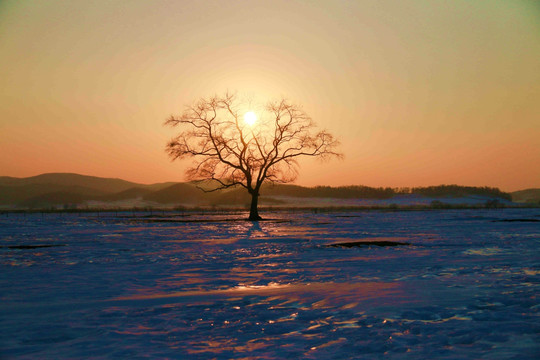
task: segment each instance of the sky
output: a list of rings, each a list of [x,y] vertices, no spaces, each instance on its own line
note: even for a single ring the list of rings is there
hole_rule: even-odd
[[[506,191],[540,187],[540,2],[532,0],[450,1],[423,0],[407,1],[142,1],[1,0],[0,11],[0,176],[26,177],[48,172],[69,172],[149,183],[183,180],[189,162],[171,162],[164,150],[175,129],[162,126],[165,119],[200,98],[231,91],[263,101],[285,97],[302,107],[318,125],[340,138],[344,159],[322,163],[313,159],[302,160],[297,185],[357,185],[398,187],[449,184],[498,187]]]

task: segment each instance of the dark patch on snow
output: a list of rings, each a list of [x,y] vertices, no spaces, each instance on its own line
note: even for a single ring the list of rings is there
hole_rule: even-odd
[[[493,217],[481,216],[456,216],[448,220],[457,221],[480,221],[489,220],[494,221],[495,218]]]
[[[66,246],[66,244],[39,244],[35,245],[16,245],[2,246],[3,248],[14,249],[27,250],[43,248],[58,247]]]
[[[508,219],[494,220],[494,222],[540,222],[540,219],[533,219],[521,218],[518,218],[514,219]]]
[[[376,246],[384,247],[389,246],[408,246],[412,244],[405,242],[394,241],[382,240],[357,240],[359,241],[343,242],[338,242],[326,245],[326,247],[345,247],[349,248],[353,247]]]

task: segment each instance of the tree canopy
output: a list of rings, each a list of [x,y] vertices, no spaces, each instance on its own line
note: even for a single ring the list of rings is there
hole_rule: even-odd
[[[263,182],[285,183],[294,181],[298,175],[299,157],[317,157],[323,160],[343,155],[337,151],[339,143],[333,135],[327,131],[318,129],[312,119],[298,106],[285,99],[268,103],[264,106],[255,106],[249,103],[240,101],[235,94],[226,93],[226,95],[200,99],[192,105],[185,108],[181,115],[168,118],[164,124],[181,129],[179,133],[167,144],[166,151],[173,160],[190,158],[194,160],[192,167],[188,169],[187,175],[190,180],[212,180],[215,185],[210,191],[236,186],[243,186],[252,196],[250,220],[260,220],[257,206],[259,193]]]

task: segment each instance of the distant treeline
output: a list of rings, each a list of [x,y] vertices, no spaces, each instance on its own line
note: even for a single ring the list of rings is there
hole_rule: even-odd
[[[392,197],[397,194],[396,190],[391,188],[360,186],[351,186],[333,187],[327,186],[305,187],[293,185],[268,185],[261,190],[261,193],[266,196],[280,196],[303,197],[326,198],[338,198],[347,199],[354,198],[377,199],[387,199]]]
[[[417,194],[429,197],[460,197],[472,195],[475,195],[491,197],[497,197],[512,201],[512,197],[511,194],[503,192],[499,188],[485,187],[476,187],[452,185],[438,185],[440,186],[421,187],[417,187],[410,189],[410,193]]]
[[[416,194],[428,197],[459,197],[475,195],[480,196],[503,198],[512,201],[511,194],[503,192],[497,188],[487,187],[476,187],[453,185],[444,185],[424,187],[416,187],[410,188],[406,187],[398,188],[382,187],[352,186],[332,187],[328,186],[304,187],[292,185],[268,185],[262,189],[262,193],[266,196],[278,195],[296,197],[333,198],[338,198],[349,199],[353,198],[376,199],[388,199],[398,195]]]

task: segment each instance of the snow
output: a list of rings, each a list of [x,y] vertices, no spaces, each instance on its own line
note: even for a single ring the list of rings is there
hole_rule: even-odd
[[[18,214],[0,215],[0,358],[72,358],[167,358],[220,359],[235,358],[378,359],[535,359],[540,357],[539,291],[540,287],[540,209],[499,209],[383,212],[367,211],[318,213],[292,212],[262,213],[270,220],[253,223],[242,220],[247,214],[157,213]],[[377,241],[410,243],[402,246],[328,247],[332,243]]]

